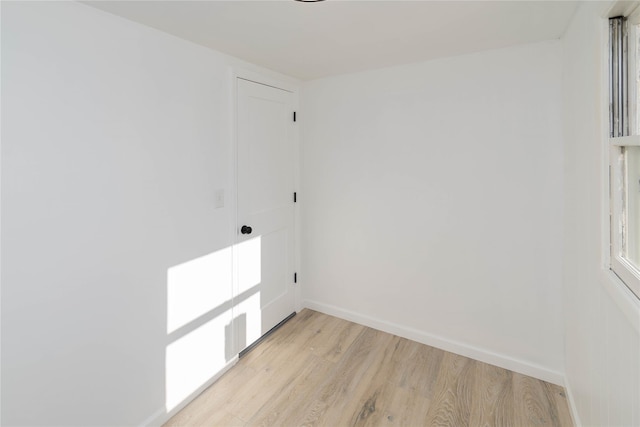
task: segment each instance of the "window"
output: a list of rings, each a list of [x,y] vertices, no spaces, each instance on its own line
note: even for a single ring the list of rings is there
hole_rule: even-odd
[[[632,20],[621,16],[609,20],[610,39],[609,48],[609,81],[610,123],[609,156],[610,162],[611,270],[640,298],[640,107],[640,27]]]

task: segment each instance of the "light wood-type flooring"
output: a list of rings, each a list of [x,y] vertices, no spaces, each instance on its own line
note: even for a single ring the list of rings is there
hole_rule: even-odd
[[[214,384],[168,422],[165,426],[426,426],[573,426],[563,388],[549,383],[314,311],[305,309],[273,333],[246,355]]]

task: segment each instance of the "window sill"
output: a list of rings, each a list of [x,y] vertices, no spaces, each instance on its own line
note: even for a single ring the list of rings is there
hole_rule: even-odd
[[[602,284],[611,298],[624,314],[637,332],[640,334],[640,301],[618,277],[613,271],[606,269],[601,269],[600,280]]]

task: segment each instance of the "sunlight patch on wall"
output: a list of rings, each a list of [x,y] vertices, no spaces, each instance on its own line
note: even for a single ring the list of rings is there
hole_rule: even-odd
[[[262,239],[259,235],[258,237],[244,241],[236,245],[236,256],[241,268],[238,269],[238,300],[234,308],[234,316],[237,318],[241,316],[244,320],[245,325],[238,325],[238,348],[241,349],[259,338],[262,334],[261,292],[250,294],[253,289],[261,283],[262,277]]]
[[[167,411],[171,410],[222,369],[226,365],[225,354],[225,327],[230,317],[230,309],[228,311],[168,345],[166,351],[166,405]]]
[[[262,327],[261,298],[260,292],[257,292],[238,304],[234,308],[235,317],[244,317],[245,325],[239,325],[240,327],[238,333],[239,348],[241,349],[252,343],[259,338],[260,338],[263,332]]]
[[[231,282],[232,278],[232,251],[229,247],[210,254],[170,268],[167,275],[167,334],[174,331],[215,308],[231,300],[232,292]]]
[[[167,328],[168,344],[166,350],[166,409],[168,413],[222,370],[237,353],[262,335],[262,320],[260,287],[262,274],[261,250],[262,240],[260,236],[170,268],[167,272]],[[233,263],[240,260],[236,295],[233,294]]]
[[[261,282],[261,250],[262,240],[260,236],[245,241],[236,245],[236,255],[242,268],[238,271],[238,294],[248,290]]]

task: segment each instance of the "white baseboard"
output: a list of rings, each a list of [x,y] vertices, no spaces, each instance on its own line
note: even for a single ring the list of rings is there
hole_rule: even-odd
[[[305,300],[303,306],[317,311],[402,337],[434,347],[513,371],[552,383],[557,385],[564,386],[564,374],[551,370],[539,365],[505,355],[492,352],[488,350],[452,340],[412,328],[374,318],[334,306],[313,301]]]
[[[160,426],[169,419],[165,419],[166,415],[166,409],[164,406],[139,424],[139,427],[156,426]]]
[[[565,391],[569,406],[570,413],[575,427],[583,427],[575,404],[575,400],[569,382],[565,378]]]
[[[230,361],[216,374],[199,387],[169,412],[166,411],[166,406],[160,409],[141,423],[138,425],[141,427],[159,427],[166,423],[167,421],[190,403],[217,380],[232,367],[238,362],[238,356],[236,356]]]

